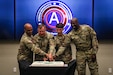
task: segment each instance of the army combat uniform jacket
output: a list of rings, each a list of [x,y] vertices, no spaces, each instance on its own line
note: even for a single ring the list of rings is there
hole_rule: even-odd
[[[64,61],[67,65],[71,60],[72,58],[72,53],[70,44],[70,40],[68,36],[65,34],[61,36],[56,35],[58,36],[55,36],[55,40],[56,48],[55,46],[56,50],[56,54],[55,52],[56,58],[56,60]]]
[[[45,33],[47,34],[43,37],[40,37],[38,33],[35,35],[34,34],[34,38],[36,42],[37,47],[44,51],[46,53],[51,53],[52,54],[53,53],[55,49],[54,40],[53,41],[54,37],[54,36],[48,32]],[[41,54],[36,54],[35,56],[35,60],[43,60],[44,56]]]
[[[91,50],[91,54],[96,54],[98,50],[98,42],[95,31],[90,27],[87,25],[80,25],[80,29],[76,31],[74,30],[73,30],[68,34],[72,41],[76,46],[77,51],[81,50],[85,51],[83,50]]]
[[[34,43],[33,36],[30,36],[30,37],[25,33],[24,33],[21,38],[20,43],[20,48],[19,48],[17,57],[18,61],[22,60],[26,60],[32,62],[33,58],[33,52],[37,54],[42,54],[44,56],[47,54],[40,49],[41,48],[36,47],[36,45]]]

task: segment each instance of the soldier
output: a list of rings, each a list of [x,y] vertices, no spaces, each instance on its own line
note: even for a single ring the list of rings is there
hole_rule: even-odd
[[[48,54],[51,55],[51,58],[49,59],[50,61],[54,59],[52,57],[52,53],[53,53],[55,49],[54,40],[54,36],[48,32],[46,30],[46,26],[43,24],[39,25],[38,25],[37,31],[39,32],[35,35],[34,34],[34,38],[36,42],[37,47],[38,47],[46,53],[50,53]],[[40,61],[45,60],[49,60],[44,56],[41,55],[43,54],[36,54],[35,56],[35,60]]]
[[[17,59],[18,61],[20,73],[20,75],[27,75],[27,71],[26,73],[27,69],[32,62],[33,60],[33,52],[38,54],[42,54],[44,56],[48,57],[50,56],[39,48],[35,46],[37,45],[34,44],[34,42],[32,34],[33,29],[31,24],[27,23],[24,25],[24,31],[25,31],[21,38],[20,43],[20,49],[18,51]]]
[[[65,61],[63,62],[67,64],[71,61],[72,57],[72,53],[70,44],[70,40],[68,36],[67,35],[62,33],[64,25],[65,24],[60,23],[56,25],[56,30],[58,34],[55,36],[55,38],[56,48],[55,46],[56,50],[55,56],[52,56],[56,59],[55,60]]]
[[[98,70],[98,66],[96,58],[96,56],[98,49],[98,41],[96,35],[96,33],[90,26],[86,25],[79,25],[79,23],[77,19],[78,18],[74,18],[71,20],[71,24],[73,28],[71,32],[69,34],[70,37],[72,42],[76,45],[76,59],[78,75],[86,75],[86,61],[88,64],[88,66],[91,74],[89,75],[99,75]]]

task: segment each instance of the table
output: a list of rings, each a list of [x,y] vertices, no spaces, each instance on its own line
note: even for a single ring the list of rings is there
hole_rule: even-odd
[[[74,75],[76,65],[76,61],[74,60],[70,62],[69,65],[70,66],[66,66],[56,67],[57,66],[53,67],[55,66],[51,67],[29,67],[28,70],[28,75]]]

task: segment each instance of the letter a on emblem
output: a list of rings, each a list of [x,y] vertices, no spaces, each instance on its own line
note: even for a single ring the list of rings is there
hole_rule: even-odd
[[[56,21],[58,25],[59,22],[56,12],[53,12],[50,19],[49,23],[50,25],[52,21]]]

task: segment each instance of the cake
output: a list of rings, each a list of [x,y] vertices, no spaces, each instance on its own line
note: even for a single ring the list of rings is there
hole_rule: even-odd
[[[39,67],[60,67],[67,66],[66,63],[65,65],[63,61],[35,61],[29,66],[33,66],[36,67],[34,66]]]

